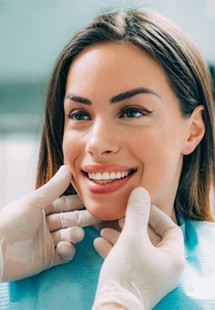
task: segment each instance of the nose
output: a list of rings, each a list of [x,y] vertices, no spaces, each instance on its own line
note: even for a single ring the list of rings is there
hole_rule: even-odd
[[[119,145],[117,141],[117,133],[113,125],[102,120],[97,120],[94,124],[89,132],[86,148],[87,153],[94,157],[100,157],[104,158],[105,156],[109,156],[117,153],[119,149]]]

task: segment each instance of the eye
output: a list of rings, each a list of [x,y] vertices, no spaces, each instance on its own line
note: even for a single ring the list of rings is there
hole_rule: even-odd
[[[76,109],[76,110],[71,111],[68,116],[68,118],[72,120],[77,121],[89,120],[90,118],[88,113],[82,110],[80,110]]]
[[[142,116],[148,115],[148,114],[152,113],[152,112],[146,109],[134,107],[127,107],[125,108],[121,111],[120,118],[138,118]]]

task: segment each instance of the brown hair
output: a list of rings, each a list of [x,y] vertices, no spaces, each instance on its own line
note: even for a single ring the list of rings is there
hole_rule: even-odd
[[[185,118],[190,116],[197,105],[204,105],[203,115],[206,129],[203,139],[192,153],[184,157],[181,175],[175,201],[176,212],[193,219],[213,221],[213,217],[210,205],[210,189],[214,190],[215,178],[214,133],[214,112],[212,92],[212,84],[207,66],[191,39],[176,25],[158,14],[150,11],[131,11],[120,10],[107,13],[97,17],[89,24],[78,32],[64,48],[57,62],[49,85],[46,103],[45,121],[41,144],[36,187],[38,187],[47,182],[56,172],[63,163],[62,145],[64,126],[64,102],[65,88],[68,71],[72,61],[81,51],[94,44],[105,42],[128,42],[146,50],[161,64],[166,73],[171,87],[180,101],[182,114]],[[74,192],[71,185],[65,193],[70,194]]]

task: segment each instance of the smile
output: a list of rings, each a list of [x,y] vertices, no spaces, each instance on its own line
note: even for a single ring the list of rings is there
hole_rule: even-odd
[[[83,176],[83,181],[86,186],[91,193],[96,194],[106,194],[114,192],[125,186],[132,178],[135,173],[137,172],[137,168],[135,167],[130,168],[112,164],[107,165],[93,164],[83,165],[81,172]]]
[[[127,171],[121,171],[113,172],[115,171],[109,172],[104,172],[88,173],[88,178],[96,182],[97,183],[101,184],[105,184],[116,180],[122,179],[126,177],[132,173],[133,171],[134,170],[131,170]]]

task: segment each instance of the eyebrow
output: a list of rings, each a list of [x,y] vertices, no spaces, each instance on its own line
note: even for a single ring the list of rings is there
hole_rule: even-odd
[[[111,99],[111,102],[114,103],[122,101],[126,99],[128,99],[136,95],[141,94],[151,94],[156,96],[161,99],[161,97],[158,93],[153,90],[149,88],[141,87],[133,89],[132,89],[126,92],[120,93],[119,95],[115,96]]]
[[[78,96],[76,96],[76,95],[72,93],[68,93],[65,97],[64,99],[68,99],[76,102],[85,104],[90,105],[91,103],[91,101],[89,99]]]
[[[133,89],[132,89],[125,92],[119,94],[111,98],[110,102],[112,103],[116,103],[130,98],[139,94],[151,94],[161,99],[161,97],[158,93],[153,90],[149,88],[141,87]],[[90,105],[92,104],[90,100],[86,98],[79,96],[76,95],[72,93],[68,93],[67,95],[66,93],[65,99],[67,99],[80,103],[88,105]]]

